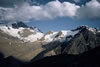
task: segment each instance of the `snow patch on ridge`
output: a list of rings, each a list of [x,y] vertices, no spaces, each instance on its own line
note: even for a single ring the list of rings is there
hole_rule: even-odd
[[[8,27],[4,26],[0,26],[0,29],[4,32],[12,36],[20,38],[18,37],[20,37],[18,33],[18,31],[20,31],[24,29],[25,28],[20,27],[19,29],[15,29],[10,26]]]
[[[50,34],[48,34],[44,36],[46,42],[50,42],[53,41],[53,40],[57,34],[59,32],[53,32]]]
[[[36,41],[42,38],[43,37],[43,33],[38,33],[40,32],[36,33],[36,35],[33,34],[28,36],[28,37],[23,38],[26,43],[28,41],[32,42]]]
[[[19,39],[24,41],[25,42],[32,42],[36,41],[42,37],[43,37],[44,34],[38,31],[30,29],[31,28],[27,28],[29,30],[32,32],[35,32],[37,34],[32,34],[26,37],[22,37],[18,34],[19,32],[23,33],[23,30],[25,29],[27,29],[22,27],[21,27],[17,29],[13,28],[10,26],[0,26],[0,28],[1,30],[9,35],[11,35],[11,36],[19,38]]]
[[[61,42],[65,41],[67,36],[70,36],[75,37],[73,36],[79,32],[80,31],[71,31],[69,30],[65,31],[67,30],[63,30],[59,32],[53,32],[49,34],[44,35],[44,41],[48,42],[57,41],[57,40]],[[66,39],[69,40],[71,40],[71,38]],[[60,34],[59,35],[59,33],[60,33]]]
[[[93,32],[95,34],[96,29],[92,28],[89,28],[89,30]]]
[[[62,30],[61,33],[62,31],[62,35],[59,37],[63,37],[60,39],[60,42],[62,42],[66,40],[66,37],[70,36],[74,37],[79,31],[74,31],[66,30],[68,31]],[[67,38],[67,41],[71,40],[73,38]]]
[[[80,31],[73,31],[67,30],[69,31],[62,30],[61,32],[63,33],[63,37],[66,36],[72,35],[73,36],[79,32]]]

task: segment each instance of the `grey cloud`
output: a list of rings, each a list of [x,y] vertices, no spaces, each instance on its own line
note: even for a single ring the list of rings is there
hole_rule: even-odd
[[[0,0],[0,6],[5,7],[14,7],[14,5],[20,5],[26,1],[22,0]]]
[[[89,2],[84,6],[82,6],[82,7],[78,9],[76,14],[77,16],[77,18],[82,19],[100,19],[100,3],[98,1],[94,0],[93,0]]]

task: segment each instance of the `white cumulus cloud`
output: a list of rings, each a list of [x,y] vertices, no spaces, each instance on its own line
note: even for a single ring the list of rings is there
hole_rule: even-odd
[[[79,6],[76,5],[68,2],[64,2],[62,3],[58,1],[52,1],[50,2],[45,5],[35,6],[36,5],[31,6],[27,3],[25,3],[19,7],[20,6],[17,6],[9,8],[0,7],[0,20],[3,21],[26,21],[31,19],[36,20],[49,19],[53,19],[57,17],[62,17],[66,16],[71,17],[75,16],[76,12],[79,7]]]
[[[34,20],[38,20],[53,19],[59,17],[69,17],[74,18],[72,17],[81,19],[85,18],[83,19],[100,19],[100,4],[97,0],[93,0],[87,3],[85,4],[87,5],[79,6],[69,2],[64,2],[62,3],[57,0],[56,1],[52,1],[47,3],[48,4],[36,6],[35,5],[31,6],[30,4],[25,2],[26,3],[24,3],[20,6],[15,5],[15,7],[0,7],[0,19],[1,23],[3,21],[25,21]]]

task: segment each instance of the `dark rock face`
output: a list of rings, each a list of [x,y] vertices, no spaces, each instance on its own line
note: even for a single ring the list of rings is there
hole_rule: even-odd
[[[55,52],[60,53],[57,51],[63,52],[61,53],[75,54],[80,54],[94,48],[98,46],[100,46],[100,35],[99,37],[100,34],[100,33],[99,33],[95,31],[95,35],[94,32],[90,31],[88,27],[84,26],[83,26],[78,28],[75,30],[80,30],[80,32],[73,37],[75,38],[72,38],[72,40],[68,42],[66,42],[59,47],[59,48],[57,46],[57,49],[59,49],[60,48],[60,50],[57,50]]]
[[[20,28],[18,27],[28,28],[28,26],[22,22],[17,22],[19,23],[13,23],[12,26],[14,28]]]
[[[71,30],[73,31],[80,30],[88,29],[89,27],[84,25],[82,26],[80,26],[75,29]]]
[[[78,27],[77,30],[79,30],[79,33],[74,36],[75,37],[69,36],[65,38],[67,39],[63,42],[55,41],[51,43],[46,43],[48,44],[41,46],[46,49],[43,54],[42,52],[41,54],[37,56],[40,57],[41,55],[42,53],[42,57],[41,57],[42,59],[47,52],[48,54],[48,52],[53,50],[56,54],[57,55],[61,54],[65,54],[78,55],[90,50],[96,47],[100,46],[100,35],[99,37],[100,33],[94,30],[94,31],[89,30],[89,27],[85,26],[80,26],[82,27]],[[70,41],[66,40],[68,39],[71,38],[71,40]]]
[[[56,55],[64,54],[79,55],[85,52],[97,47],[100,46],[100,35],[99,37],[100,33],[96,31],[92,31],[88,29],[90,28],[86,26],[81,26],[81,27],[76,30],[80,30],[79,33],[74,36],[75,37],[70,36],[66,37],[66,41],[63,42],[55,41],[51,43],[49,43],[45,45],[41,46],[46,49],[45,51],[39,54],[36,58],[40,58],[41,57],[42,58],[46,56],[44,55],[51,51],[53,51],[57,54]],[[67,38],[71,38],[70,42],[69,40],[68,42]]]
[[[55,37],[58,37],[62,35],[63,33],[61,31],[59,32],[58,33]]]

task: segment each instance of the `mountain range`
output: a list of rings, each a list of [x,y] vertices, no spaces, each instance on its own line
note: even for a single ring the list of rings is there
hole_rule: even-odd
[[[8,59],[10,57],[11,64],[7,66],[9,67],[13,67],[13,65],[17,67],[20,67],[15,64],[20,65],[20,62],[15,62],[15,59],[19,60],[20,61],[25,62],[29,62],[34,63],[36,60],[36,64],[37,63],[39,59],[40,61],[44,58],[49,56],[50,57],[52,56],[59,57],[60,54],[60,58],[64,56],[70,55],[74,56],[84,55],[84,53],[92,50],[100,46],[100,30],[95,28],[93,28],[86,26],[82,26],[75,28],[77,29],[69,30],[64,30],[56,32],[54,31],[50,31],[46,33],[41,32],[41,30],[35,27],[30,27],[25,24],[26,23],[20,22],[15,22],[17,23],[7,24],[1,24],[0,29],[0,53],[3,54],[4,58],[3,59],[7,60],[7,64],[9,62]],[[1,60],[0,61],[0,65],[2,61],[4,63],[6,63]],[[14,60],[11,59],[12,57],[15,58]],[[65,59],[68,58],[67,56]],[[69,61],[71,59],[70,57]],[[54,61],[53,61],[53,62],[57,63]],[[67,66],[70,67],[72,66]],[[2,55],[1,56],[2,58]],[[45,60],[44,61],[45,63]],[[76,64],[76,61],[75,62]],[[40,63],[41,65],[41,62]]]

